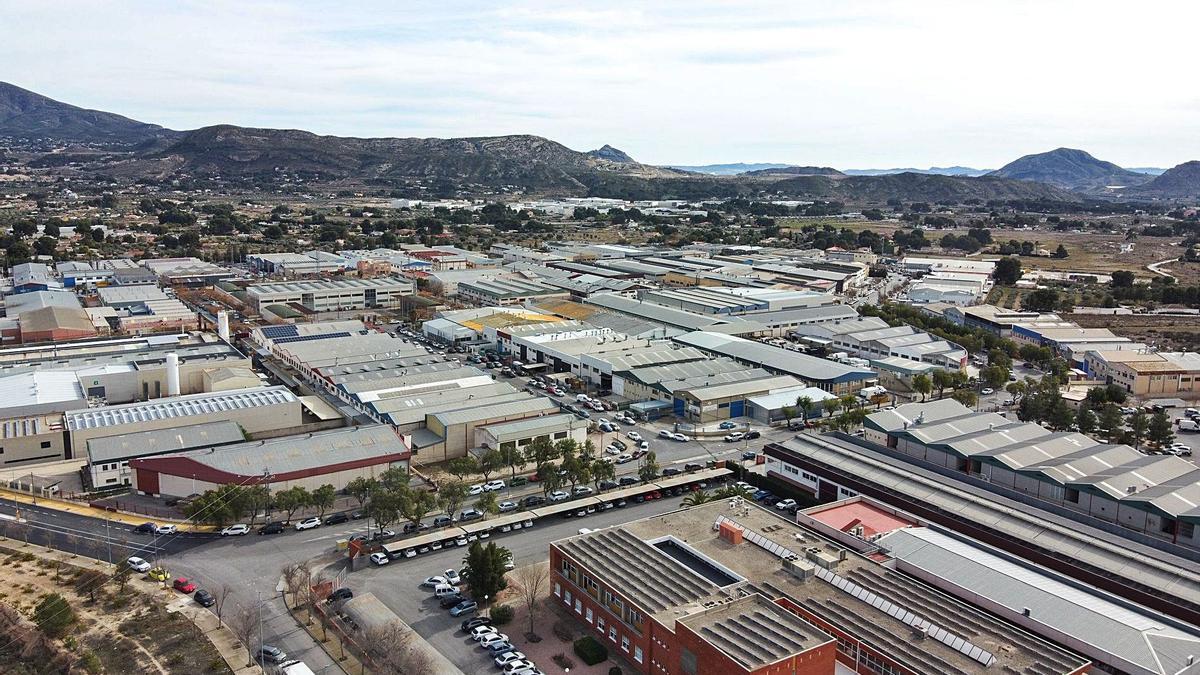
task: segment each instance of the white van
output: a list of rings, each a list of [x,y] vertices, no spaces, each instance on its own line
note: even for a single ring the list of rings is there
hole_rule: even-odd
[[[434,589],[434,595],[439,599],[448,595],[459,593],[459,589],[449,584],[438,584]]]
[[[313,671],[302,661],[290,661],[280,665],[276,672],[280,675],[315,675]]]

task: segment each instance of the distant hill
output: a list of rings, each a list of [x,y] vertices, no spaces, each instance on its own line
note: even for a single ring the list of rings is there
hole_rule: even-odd
[[[630,164],[638,164],[635,160],[626,153],[607,144],[598,149],[590,151],[586,154],[591,157],[617,163]]]
[[[48,139],[53,141],[128,145],[133,146],[168,138],[178,137],[179,133],[156,125],[144,123],[111,113],[86,109],[60,102],[5,82],[0,82],[0,136],[28,139]]]
[[[670,168],[697,173],[713,175],[735,175],[757,170],[786,168],[792,165],[773,163],[730,163],[728,164],[690,165],[666,165]]]
[[[888,175],[902,173],[910,173],[936,175],[976,177],[991,173],[991,169],[978,169],[962,166],[952,166],[950,167],[932,167],[928,169],[904,168],[878,169],[847,169],[842,171],[847,175],[860,175],[867,176]]]
[[[1127,170],[1107,161],[1099,160],[1083,150],[1059,148],[1052,151],[1024,156],[989,174],[991,176],[1044,183],[1065,189],[1089,192],[1099,192],[1110,186],[1138,186],[1151,179],[1148,175]]]
[[[817,199],[828,199],[859,203],[883,203],[892,198],[914,201],[959,203],[972,199],[985,201],[994,199],[1051,200],[1068,202],[1079,201],[1079,196],[1070,192],[1042,184],[992,177],[965,177],[930,174],[902,173],[877,176],[850,176],[839,179],[821,176],[804,176],[772,183],[771,189],[795,196]]]
[[[1158,176],[1167,171],[1167,169],[1156,167],[1126,167],[1127,170],[1137,173],[1141,173],[1154,176]]]
[[[1195,199],[1200,198],[1200,161],[1190,161],[1167,170],[1163,173],[1148,182],[1129,191],[1129,196],[1136,196],[1165,199]]]
[[[787,166],[780,168],[770,168],[747,171],[740,175],[753,177],[772,176],[802,176],[806,175],[829,176],[844,176],[842,172],[830,167],[802,166]]]

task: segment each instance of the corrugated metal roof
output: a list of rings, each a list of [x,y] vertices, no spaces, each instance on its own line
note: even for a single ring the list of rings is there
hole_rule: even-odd
[[[197,448],[245,442],[244,430],[237,423],[226,420],[220,421],[90,439],[86,442],[89,463],[107,462],[173,451],[184,451]]]
[[[536,413],[542,411],[557,410],[558,406],[548,399],[540,396],[528,396],[528,398],[520,400],[483,407],[476,405],[463,409],[434,413],[435,417],[445,426],[476,421],[510,416]]]
[[[1030,616],[1026,619],[1091,648],[1092,654],[1107,654],[1106,663],[1115,665],[1113,658],[1126,662],[1117,667],[1136,673],[1126,663],[1142,669],[1147,673],[1175,674],[1188,665],[1188,658],[1200,650],[1200,633],[1182,628],[1154,613],[1128,604],[1110,601],[1100,592],[1075,582],[1063,583],[1054,573],[993,554],[984,548],[928,528],[905,528],[885,535],[876,542],[902,561],[901,570],[910,566],[943,582],[938,584],[968,591],[1004,608],[1013,616],[1021,615],[1027,607]]]
[[[0,378],[0,409],[55,403],[78,401],[84,399],[84,394],[76,374],[72,372],[47,370],[23,373]]]
[[[233,390],[224,392],[196,394],[107,407],[67,412],[66,420],[69,431],[110,427],[153,420],[160,420],[218,413],[225,411],[250,409],[299,402],[294,394],[283,386]]]
[[[795,352],[738,337],[712,332],[698,331],[674,338],[678,342],[741,360],[769,369],[789,373],[807,381],[824,382],[874,378],[874,372]]]

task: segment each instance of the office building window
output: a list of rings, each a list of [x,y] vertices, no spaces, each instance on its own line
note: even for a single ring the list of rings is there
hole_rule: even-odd
[[[642,649],[639,645],[634,647],[633,656],[634,660],[638,663],[642,663],[644,658]]]
[[[630,641],[628,636],[622,636],[621,641],[621,649],[626,652],[629,652],[630,645]]]
[[[585,619],[590,625],[593,621],[594,614],[592,608],[588,607],[585,613]]]
[[[610,640],[615,643],[617,638],[617,631],[615,627],[610,626],[608,635]]]
[[[561,585],[555,581],[553,588],[554,595],[557,597],[560,597],[562,592]]]

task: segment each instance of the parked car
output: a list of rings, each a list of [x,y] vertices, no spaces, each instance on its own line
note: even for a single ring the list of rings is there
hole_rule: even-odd
[[[315,517],[311,517],[300,521],[295,524],[294,529],[300,531],[316,528],[320,526],[321,522],[320,518]]]
[[[672,435],[672,439],[678,442],[687,442],[691,440],[689,437],[681,433],[675,433]]]
[[[421,582],[421,587],[430,588],[435,588],[440,585],[445,585],[449,583],[444,576],[437,575],[439,576],[434,576],[428,577]]]
[[[472,600],[463,600],[450,609],[450,615],[454,617],[462,616],[476,611],[478,607],[477,603]]]
[[[382,566],[387,564],[391,561],[389,557],[386,553],[380,552],[375,552],[370,555],[370,561],[377,566]]]
[[[177,533],[178,529],[177,525],[171,524],[167,524],[165,525],[157,526],[154,533],[157,535],[173,535]]]
[[[220,536],[224,537],[227,536],[240,536],[248,534],[250,530],[250,526],[247,524],[235,524],[226,527],[220,531]]]
[[[522,652],[513,650],[511,651],[504,652],[496,657],[494,661],[497,667],[503,667],[512,662],[525,659],[525,656]]]
[[[149,522],[138,525],[132,528],[132,532],[138,534],[152,534],[156,533],[157,527],[156,523]]]
[[[258,535],[278,534],[284,532],[284,523],[275,521],[267,523],[258,529]]]
[[[470,629],[470,635],[472,639],[477,642],[486,636],[499,634],[497,630],[490,625],[490,624],[480,625]]]
[[[325,526],[345,523],[349,521],[349,516],[345,513],[336,513],[325,517],[323,523]]]
[[[470,487],[468,492],[469,496],[477,496],[482,494],[485,490],[485,484],[478,484]]]
[[[757,458],[757,453],[753,451],[747,451],[743,452],[741,456],[742,460],[753,460]]]
[[[484,516],[483,512],[474,508],[469,508],[463,510],[460,514],[458,520],[461,523],[482,519]]]
[[[775,504],[775,508],[778,510],[786,510],[796,508],[797,504],[796,500],[788,498],[790,499],[784,499],[780,501]]]
[[[153,567],[147,574],[148,577],[156,581],[161,582],[166,581],[170,576],[169,571],[162,567]]]
[[[618,479],[618,481],[621,486],[626,486],[635,485],[639,482],[638,478],[630,476],[624,476]]]
[[[505,481],[501,480],[491,480],[484,484],[484,491],[496,491],[503,490],[506,486]]]
[[[579,485],[573,488],[572,492],[574,496],[587,496],[593,494],[594,491],[591,487],[583,485]]]
[[[148,572],[151,568],[151,566],[149,562],[139,557],[134,556],[127,559],[126,563],[129,568],[135,572],[142,573]]]
[[[735,432],[725,435],[724,439],[725,442],[737,442],[743,439],[745,434],[742,432]]]
[[[624,453],[617,456],[616,460],[615,460],[617,464],[624,464],[629,462],[633,460],[632,454]]]
[[[555,490],[549,494],[548,498],[550,502],[558,502],[567,500],[571,496],[566,493],[560,490]]]
[[[753,440],[761,438],[761,432],[756,430],[752,430],[745,433],[744,438],[746,440]]]
[[[598,486],[600,490],[608,490],[613,489],[618,487],[619,485],[616,481],[610,480],[605,480],[600,482]]]
[[[735,429],[737,425],[730,421],[724,421],[719,424],[718,428],[722,430],[726,430]]]
[[[271,664],[281,664],[287,660],[287,654],[278,648],[271,645],[264,645],[258,651],[258,656],[261,660]]]
[[[197,603],[204,607],[210,607],[216,604],[215,597],[208,591],[204,589],[200,589],[195,592],[194,596],[193,596]]]
[[[981,389],[981,394],[986,396],[987,395],[991,395],[995,393],[994,389],[993,389],[989,387],[984,387],[986,388]]]
[[[174,589],[188,594],[193,593],[196,589],[196,585],[188,579],[184,577],[179,577],[174,580],[173,585]]]
[[[352,589],[345,587],[340,587],[333,590],[325,600],[326,604],[332,604],[338,601],[351,599],[354,595]]]
[[[662,476],[673,476],[681,474],[682,472],[679,468],[675,467],[667,467],[662,470]]]
[[[522,504],[527,508],[537,506],[546,503],[546,498],[540,495],[528,495],[522,499]]]
[[[639,443],[642,439],[641,435],[636,431],[630,431],[625,435],[630,439]]]
[[[515,511],[518,507],[516,503],[511,501],[501,501],[497,507],[499,512],[504,513]]]
[[[490,618],[486,617],[476,617],[471,619],[465,620],[461,623],[460,627],[463,632],[468,632],[478,627],[485,626],[491,626],[492,622]]]
[[[479,640],[479,646],[486,649],[490,649],[493,645],[502,644],[510,644],[508,636],[502,633],[496,633],[485,636]]]

